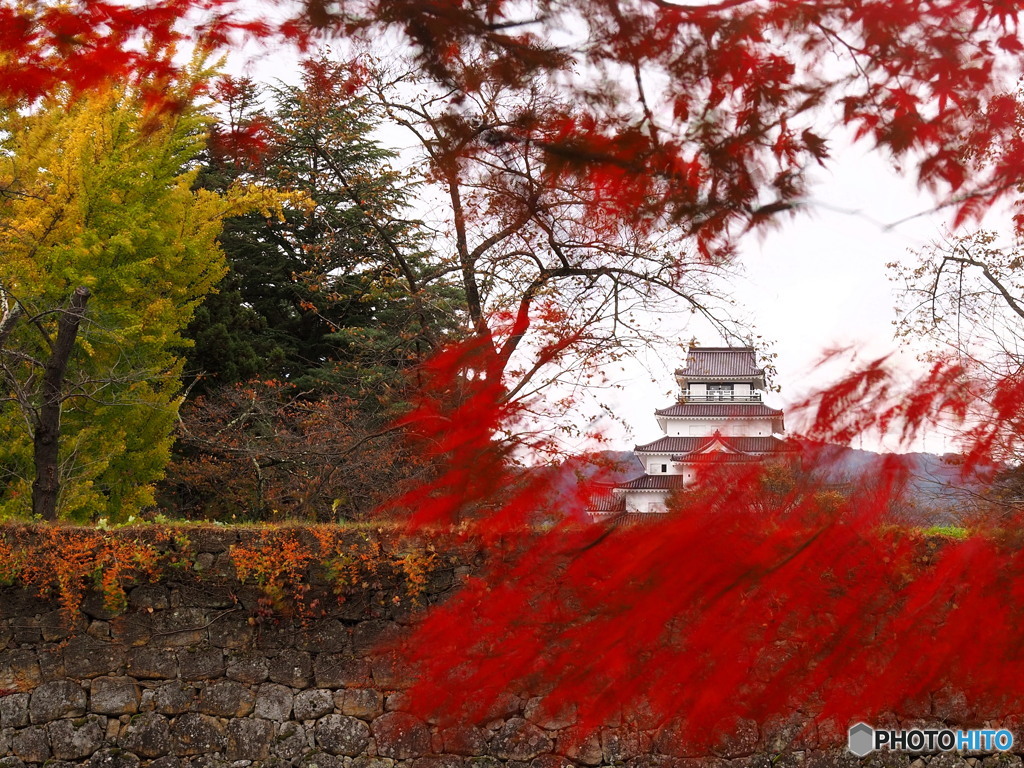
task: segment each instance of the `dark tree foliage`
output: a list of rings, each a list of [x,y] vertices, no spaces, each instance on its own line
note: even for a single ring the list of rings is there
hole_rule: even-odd
[[[302,391],[331,391],[362,400],[401,385],[402,372],[423,359],[453,328],[459,314],[459,295],[439,280],[424,288],[423,276],[432,261],[419,225],[405,217],[411,179],[393,169],[394,153],[374,139],[375,109],[357,93],[359,69],[317,58],[304,63],[301,85],[269,89],[270,106],[264,110],[261,90],[250,81],[224,81],[217,92],[227,108],[227,120],[215,131],[202,184],[218,189],[238,179],[291,193],[293,204],[280,219],[253,214],[227,221],[221,240],[231,270],[218,289],[200,308],[188,332],[196,342],[187,359],[198,392],[254,378],[283,380]]]
[[[319,59],[304,62],[301,84],[262,90],[249,81],[224,80],[217,90],[227,116],[214,132],[201,183],[216,190],[237,182],[272,187],[290,197],[283,216],[248,215],[229,220],[220,239],[231,269],[217,292],[206,299],[188,330],[196,345],[189,350],[190,398],[182,407],[176,451],[161,498],[173,513],[222,519],[253,519],[361,517],[382,500],[380,492],[420,470],[389,423],[403,408],[412,371],[446,339],[452,338],[460,316],[460,295],[437,268],[418,223],[405,217],[411,180],[391,167],[396,156],[372,137],[378,113],[358,92],[363,74],[360,68]]]

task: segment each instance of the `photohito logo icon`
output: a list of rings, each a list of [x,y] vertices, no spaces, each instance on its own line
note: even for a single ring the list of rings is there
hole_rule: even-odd
[[[848,747],[851,753],[858,757],[863,757],[870,753],[874,748],[874,729],[870,726],[862,722],[859,722],[849,728],[848,733]]]
[[[859,722],[848,728],[848,749],[854,756],[863,757],[876,750],[919,752],[946,752],[955,750],[1008,752],[1014,744],[1013,734],[1007,729],[988,729],[954,730],[947,728],[917,728],[905,730],[885,729],[876,729],[863,722]]]

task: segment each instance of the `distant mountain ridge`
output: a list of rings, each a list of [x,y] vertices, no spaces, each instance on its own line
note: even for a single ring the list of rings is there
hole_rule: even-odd
[[[821,446],[815,474],[825,482],[836,485],[857,483],[879,477],[882,472],[895,471],[905,475],[905,484],[901,496],[904,521],[926,525],[947,525],[961,522],[966,507],[989,483],[996,467],[984,467],[965,473],[962,455],[949,453],[941,455],[919,452],[900,454],[886,454],[834,445]]]
[[[817,455],[807,460],[814,464],[814,474],[819,481],[840,491],[879,479],[883,472],[895,472],[902,480],[898,501],[897,520],[916,525],[949,525],[961,522],[966,505],[984,489],[992,472],[992,468],[964,475],[962,457],[957,454],[940,455],[929,453],[886,454],[835,445],[811,447]],[[603,451],[568,459],[558,466],[543,469],[552,473],[552,506],[573,517],[585,517],[584,503],[579,498],[580,483],[596,480],[613,484],[623,483],[645,474],[643,466],[632,451]]]

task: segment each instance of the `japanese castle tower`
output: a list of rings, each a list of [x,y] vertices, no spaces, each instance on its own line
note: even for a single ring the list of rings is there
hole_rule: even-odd
[[[669,493],[695,481],[697,465],[710,459],[743,462],[757,461],[789,449],[780,436],[784,431],[783,412],[763,404],[761,394],[765,387],[764,369],[757,366],[755,350],[749,347],[708,347],[690,346],[685,366],[674,372],[682,393],[677,403],[654,412],[664,435],[655,441],[634,447],[635,455],[646,470],[642,476],[617,486],[597,504],[591,514],[598,516],[619,513],[657,513],[665,511],[665,503]]]

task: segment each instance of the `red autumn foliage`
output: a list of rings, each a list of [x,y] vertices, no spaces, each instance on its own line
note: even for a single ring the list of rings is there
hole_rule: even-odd
[[[559,452],[550,437],[542,436],[514,440],[502,439],[502,433],[513,432],[529,403],[506,397],[509,393],[503,378],[503,361],[486,339],[477,339],[448,347],[423,366],[422,383],[409,413],[398,423],[405,428],[414,453],[431,466],[442,468],[436,476],[418,483],[380,511],[406,520],[410,530],[468,525],[473,532],[487,540],[522,531],[531,524],[560,514],[558,509],[547,508],[554,495],[549,476],[520,470],[515,454],[545,457]],[[539,352],[539,356],[558,355],[560,344]]]
[[[224,119],[211,130],[208,142],[210,155],[225,164],[244,170],[260,166],[262,160],[272,148],[275,135],[274,127],[266,115],[259,112],[258,88],[251,79],[226,76],[218,79],[213,86],[211,95],[224,111]]]
[[[920,184],[956,206],[959,220],[976,217],[1016,188],[1024,161],[1024,141],[1018,129],[1020,111],[1012,95],[1021,41],[1018,4],[976,0],[887,0],[792,2],[725,1],[689,5],[650,0],[627,4],[614,0],[543,0],[530,12],[507,3],[350,0],[337,6],[317,1],[270,3],[265,19],[239,0],[166,0],[145,4],[84,0],[66,5],[0,2],[0,48],[5,96],[30,99],[64,85],[79,89],[95,87],[107,79],[131,77],[154,85],[154,95],[174,65],[172,47],[188,40],[217,50],[246,37],[306,46],[318,36],[362,36],[371,39],[390,29],[405,36],[425,73],[457,93],[477,93],[495,82],[528,94],[540,75],[567,94],[577,112],[547,115],[549,140],[542,142],[549,174],[580,175],[607,192],[594,212],[641,220],[684,223],[706,256],[729,254],[730,236],[793,210],[808,196],[807,169],[827,158],[829,135],[842,124],[918,171]],[[457,99],[449,119],[460,120]],[[976,160],[995,156],[981,168]]]
[[[971,0],[820,0],[813,2],[730,0],[699,5],[601,0],[539,2],[536,18],[519,18],[520,5],[491,2],[354,1],[343,5],[344,14],[312,0],[275,27],[239,16],[240,4],[222,0],[174,0],[142,6],[85,0],[66,7],[37,2],[0,5],[0,48],[7,96],[29,99],[63,85],[86,89],[118,75],[157,81],[173,69],[169,44],[186,35],[220,46],[233,32],[306,41],[311,29],[350,34],[397,27],[415,47],[426,72],[457,90],[476,92],[488,83],[525,84],[539,71],[575,94],[576,113],[551,115],[543,157],[552,178],[582,176],[598,189],[593,215],[683,225],[709,260],[729,255],[731,236],[799,207],[807,194],[806,170],[827,157],[827,135],[842,125],[917,169],[920,183],[956,206],[958,221],[976,217],[1017,188],[1024,169],[1024,141],[1012,89],[1021,46],[1018,4]],[[933,550],[911,535],[881,526],[889,482],[863,491],[837,506],[808,486],[782,495],[766,510],[757,469],[715,477],[715,493],[686,498],[658,528],[556,529],[533,548],[507,548],[505,561],[428,618],[419,631],[422,700],[483,713],[489,700],[516,686],[546,691],[551,710],[575,701],[582,724],[594,726],[616,707],[646,702],[662,720],[680,712],[685,737],[728,730],[740,717],[761,719],[797,708],[841,722],[904,706],[916,697],[945,686],[966,692],[980,713],[1020,708],[1022,548],[1005,527]],[[442,354],[434,371],[434,388],[410,419],[420,430],[424,455],[450,460],[453,471],[404,499],[418,524],[453,521],[470,507],[492,547],[509,541],[489,535],[530,519],[541,488],[508,472],[508,451],[494,437],[516,414],[504,396],[500,369],[469,347]],[[962,374],[940,365],[911,396],[901,397],[877,362],[822,397],[814,437],[848,440],[869,424],[900,425],[908,435],[941,406],[963,414]],[[995,388],[991,422],[967,426],[967,449],[972,462],[994,455],[1018,438],[1002,428],[1019,420],[1024,389],[1012,376]],[[587,43],[571,54],[549,42],[554,29],[580,29]],[[510,125],[507,141],[534,141],[536,124],[526,132]],[[207,15],[195,29],[182,29],[192,11]]]
[[[476,346],[450,350],[432,363],[435,391],[449,391],[457,381],[464,395],[438,411],[425,402],[409,417],[427,454],[453,462],[451,472],[404,498],[414,526],[458,521],[491,549],[490,566],[446,604],[430,613],[403,650],[420,669],[413,700],[423,713],[482,719],[509,690],[541,695],[551,715],[574,707],[582,735],[617,717],[620,711],[644,712],[665,728],[664,737],[680,755],[727,735],[743,720],[775,724],[794,717],[827,741],[842,736],[850,723],[889,712],[928,717],[932,694],[955,692],[967,695],[967,717],[977,721],[1024,710],[1020,691],[1024,562],[1019,519],[977,529],[965,540],[937,540],[892,522],[888,512],[902,485],[901,468],[894,462],[843,496],[815,481],[815,444],[806,443],[797,467],[709,463],[698,486],[677,496],[668,515],[648,525],[561,523],[546,533],[514,534],[535,518],[546,490],[508,470],[507,451],[492,436],[516,411],[502,403],[495,376],[467,378],[463,365],[485,369],[487,356]],[[958,408],[971,384],[962,370],[938,365],[910,396],[899,392],[884,361],[875,361],[803,407],[817,407],[816,438],[848,440],[865,428],[883,425],[907,436],[949,407]],[[968,424],[968,463],[990,453],[999,429]],[[1009,381],[992,405],[1001,417],[1024,410],[1018,385]]]

